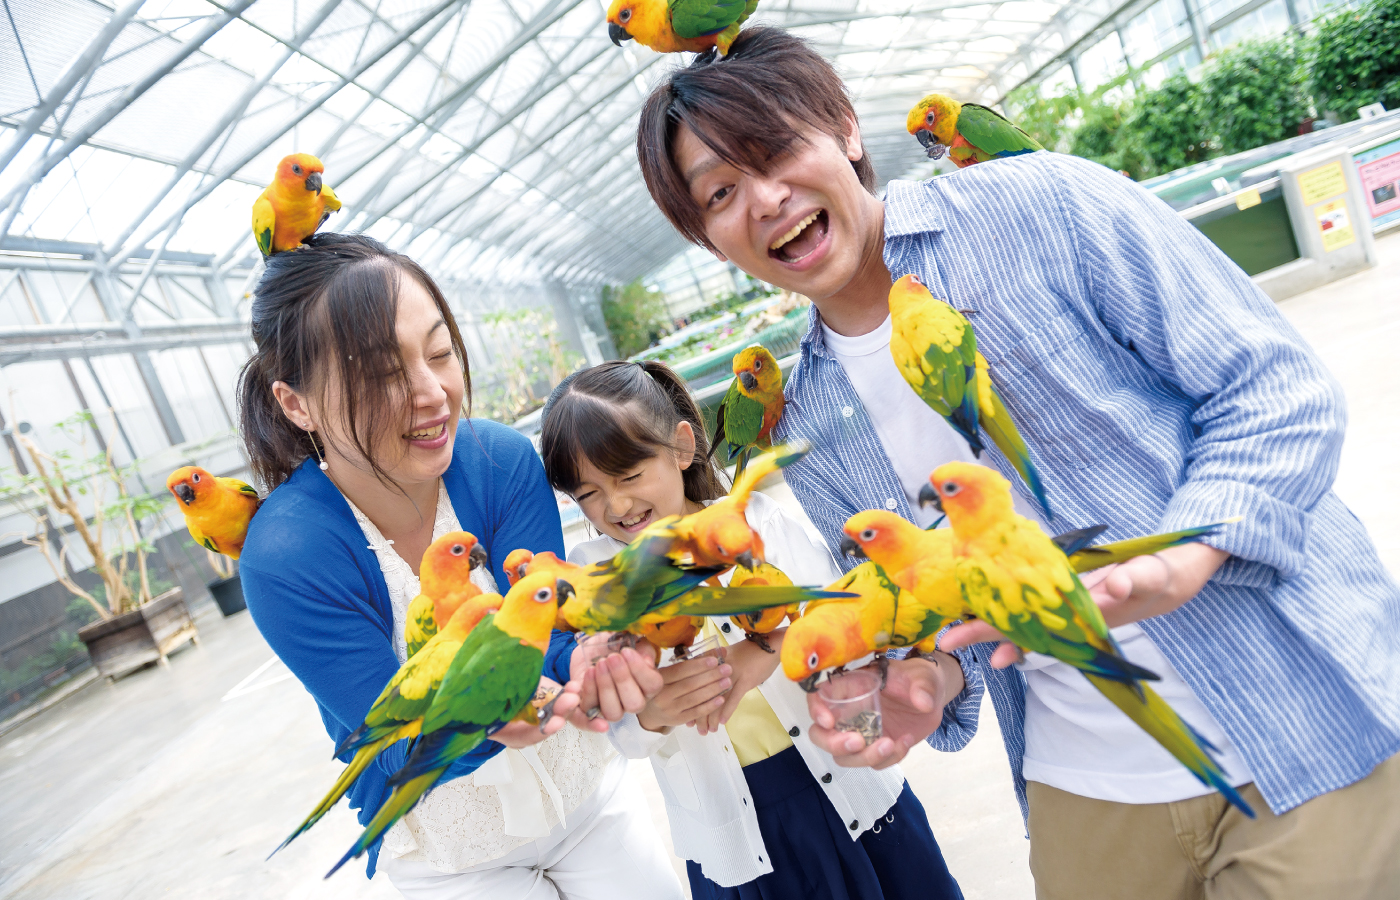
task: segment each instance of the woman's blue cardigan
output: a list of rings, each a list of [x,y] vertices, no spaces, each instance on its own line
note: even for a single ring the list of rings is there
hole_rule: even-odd
[[[318,703],[325,728],[337,744],[363,722],[364,716],[399,666],[393,643],[393,616],[385,578],[345,498],[313,461],[308,460],[268,496],[252,521],[239,564],[247,605],[262,636]],[[475,535],[489,553],[491,571],[502,590],[507,584],[502,567],[506,555],[519,547],[565,555],[557,504],[530,441],[506,425],[475,419],[458,422],[453,462],[442,478],[462,529]],[[387,795],[386,778],[404,764],[408,740],[388,747],[354,784],[347,795],[365,825]],[[567,682],[572,636],[556,631],[546,658],[545,673],[561,683]],[[448,770],[447,779],[469,774],[503,747],[490,740]],[[379,842],[370,848],[367,875],[374,877]]]

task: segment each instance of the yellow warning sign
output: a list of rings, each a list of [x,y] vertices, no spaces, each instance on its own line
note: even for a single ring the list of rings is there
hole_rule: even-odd
[[[1309,206],[1345,192],[1346,188],[1345,176],[1340,161],[1335,161],[1326,165],[1310,170],[1299,175],[1298,179],[1304,205]]]
[[[1349,219],[1347,205],[1345,199],[1337,199],[1318,207],[1315,212],[1321,233],[1324,252],[1330,252],[1355,242],[1355,234]]]
[[[1259,190],[1251,189],[1240,193],[1236,196],[1235,201],[1237,208],[1242,211],[1257,205],[1261,204],[1261,196]]]

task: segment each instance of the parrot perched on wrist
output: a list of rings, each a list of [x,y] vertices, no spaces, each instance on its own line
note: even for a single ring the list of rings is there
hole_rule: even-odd
[[[1043,653],[1080,670],[1099,691],[1166,749],[1205,785],[1218,791],[1251,819],[1255,813],[1229,783],[1211,752],[1215,749],[1167,705],[1144,681],[1159,680],[1157,675],[1125,659],[1099,611],[1062,550],[1034,523],[1014,513],[1009,483],[992,469],[956,461],[939,467],[930,475],[932,502],[947,516],[955,538],[956,578],[967,607],[976,617],[994,626],[1023,651]]]
[[[179,502],[188,530],[195,541],[206,549],[238,559],[245,540],[249,524],[261,503],[256,490],[238,479],[214,476],[202,467],[186,466],[176,470],[167,478],[167,487]]]
[[[992,381],[985,358],[978,352],[974,329],[963,315],[946,303],[934,299],[916,275],[904,275],[892,285],[889,296],[892,331],[890,351],[902,376],[931,409],[944,418],[968,443],[976,457],[985,449],[979,429],[985,432],[1021,476],[1048,516],[1052,515],[1042,482],[1026,445]]]
[[[259,249],[265,257],[274,253],[295,250],[325,222],[331,213],[340,209],[341,204],[331,187],[323,182],[324,167],[319,159],[309,154],[292,154],[282,159],[272,182],[260,195],[253,205],[252,228]]]
[[[925,97],[909,111],[906,124],[908,132],[917,138],[931,159],[940,159],[946,152],[959,168],[994,159],[1010,157],[1045,149],[1042,145],[1024,131],[990,108],[976,104],[963,104],[945,95],[934,93]]]
[[[765,651],[773,652],[766,637],[781,625],[785,619],[795,623],[801,616],[801,605],[791,604],[787,606],[773,607],[758,613],[748,613],[731,616],[732,621],[744,631],[747,639],[755,643]],[[736,567],[729,583],[730,588],[746,586],[793,586],[791,579],[777,567],[765,562],[757,564],[754,568]]]
[[[775,448],[753,459],[742,475],[737,476],[728,494],[703,509],[674,521],[670,528],[676,539],[671,555],[674,561],[679,562],[688,554],[692,565],[726,567],[737,565],[750,568],[763,561],[763,544],[761,538],[749,525],[746,518],[748,502],[758,483],[772,473],[801,459],[811,449],[809,444],[801,442]]]
[[[899,613],[909,604],[907,594],[876,563],[868,561],[855,567],[829,586],[830,591],[848,593],[854,596],[810,602],[800,618],[788,627],[781,650],[781,662],[784,674],[808,692],[815,690],[817,681],[823,671],[840,668],[871,653],[879,653],[889,647],[907,645],[895,643]],[[917,627],[912,621],[905,623],[909,645],[917,642]]]
[[[441,675],[435,692],[422,715],[419,737],[402,768],[387,780],[393,789],[362,834],[326,877],[366,850],[433,787],[452,764],[516,718],[539,722],[531,702],[539,688],[559,595],[555,577],[548,573],[528,574],[509,589],[496,613],[487,616],[468,633]]]
[[[719,57],[725,56],[743,24],[756,9],[759,0],[613,0],[607,11],[608,33],[613,43],[620,47],[624,41],[633,39],[657,52],[687,52],[700,53],[715,47]]]
[[[771,447],[771,431],[780,419],[785,404],[782,373],[776,360],[768,350],[757,343],[734,355],[731,368],[735,376],[716,414],[716,427],[709,452],[714,455],[723,442],[729,445],[729,462],[737,461],[735,478],[742,476],[754,450]]]
[[[425,552],[420,567],[420,592],[408,606],[405,617],[404,633],[407,655],[411,657],[449,620],[463,603],[472,602],[478,610],[477,619],[484,615],[490,605],[476,599],[484,594],[480,588],[470,580],[470,572],[489,562],[487,553],[471,533],[459,531],[449,533],[434,541]]]

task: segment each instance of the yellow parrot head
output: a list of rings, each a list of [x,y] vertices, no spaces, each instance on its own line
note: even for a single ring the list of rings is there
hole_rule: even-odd
[[[785,676],[797,683],[809,692],[815,689],[816,676],[825,669],[846,661],[836,659],[840,643],[828,629],[820,616],[808,615],[791,624],[788,628],[781,649],[781,662]]]
[[[719,501],[697,513],[692,514],[694,542],[698,551],[697,558],[703,557],[707,564],[739,565],[751,569],[763,562],[764,549],[760,538],[748,524],[743,511],[734,503]]]
[[[908,530],[915,527],[896,514],[885,510],[869,510],[855,515],[848,519],[843,528],[846,536],[842,541],[841,548],[845,556],[870,559],[878,562],[891,560],[905,550]]]
[[[959,102],[945,95],[934,93],[923,98],[909,112],[906,123],[908,132],[919,140],[931,159],[939,159],[955,139],[957,134],[957,121],[961,108]]]
[[[284,157],[278,165],[276,180],[284,190],[303,190],[317,194],[322,191],[324,167],[318,158],[309,154],[298,153]]]
[[[891,287],[889,295],[889,304],[891,313],[897,315],[908,308],[933,299],[928,289],[915,274],[906,274],[895,282]]]
[[[781,393],[782,385],[781,371],[771,352],[759,344],[754,344],[742,350],[732,360],[732,371],[739,379],[742,391],[747,395]]]
[[[933,505],[946,514],[955,531],[960,525],[969,525],[1011,515],[1013,507],[1010,483],[997,472],[989,467],[965,462],[952,462],[939,467],[931,473],[928,485],[921,489],[919,496],[921,506]]]
[[[615,45],[620,47],[623,42],[634,39],[638,33],[634,29],[647,26],[649,19],[654,18],[654,11],[649,8],[654,5],[645,0],[613,0],[608,9],[607,17],[609,37]]]
[[[470,571],[489,562],[487,551],[479,543],[475,536],[465,531],[448,532],[433,542],[425,552],[420,567],[421,577],[425,591],[440,585],[445,589],[470,583]]]
[[[560,603],[567,593],[566,587],[553,571],[541,571],[532,574],[528,573],[513,585],[502,600],[500,610],[496,613],[495,624],[508,634],[543,651],[548,643]]]
[[[533,559],[534,554],[530,550],[522,548],[513,551],[507,556],[503,564],[503,569],[510,585],[512,586],[527,573],[528,565]]]
[[[195,466],[186,466],[176,470],[167,478],[167,487],[180,502],[182,509],[198,508],[200,501],[213,495],[217,490],[217,483],[214,476],[205,469]]]

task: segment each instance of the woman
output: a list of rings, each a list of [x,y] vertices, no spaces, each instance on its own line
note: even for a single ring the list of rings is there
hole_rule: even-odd
[[[478,538],[491,564],[477,570],[487,591],[505,584],[501,563],[514,548],[564,553],[556,502],[528,440],[503,424],[459,419],[470,391],[466,356],[455,322],[439,289],[417,264],[364,236],[313,235],[302,250],[271,256],[253,302],[252,333],[258,349],[241,374],[239,402],[243,435],[254,473],[273,490],[253,520],[240,563],[247,604],[265,639],[315,698],[330,737],[337,743],[354,729],[405,657],[403,630],[406,606],[418,592],[418,563],[430,542],[449,531],[466,530]],[[545,730],[513,722],[466,758],[370,851],[369,876],[381,860],[393,884],[410,899],[479,893],[483,896],[600,898],[617,892],[680,897],[679,886],[637,787],[625,779],[625,764],[599,735],[566,728],[556,716]],[[366,823],[387,793],[385,781],[406,759],[406,740],[384,751],[349,791],[352,805]],[[545,675],[566,682],[573,640],[557,632],[546,657]]]

